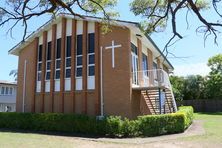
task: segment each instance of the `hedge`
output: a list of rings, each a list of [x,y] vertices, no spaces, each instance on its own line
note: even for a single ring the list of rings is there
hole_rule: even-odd
[[[182,132],[192,123],[193,117],[193,107],[181,107],[178,112],[170,114],[157,115],[153,115],[139,116],[136,120],[122,119],[120,117],[112,116],[106,117],[102,120],[98,120],[94,117],[90,117],[85,115],[63,114],[59,113],[6,113],[0,113],[0,128],[20,130],[36,131],[53,132],[57,132],[77,134],[96,135],[101,136],[124,137],[147,136],[154,136],[166,134],[178,133]]]

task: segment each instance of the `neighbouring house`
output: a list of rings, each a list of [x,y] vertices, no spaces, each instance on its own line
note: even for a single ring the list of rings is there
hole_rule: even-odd
[[[131,118],[146,114],[158,114],[174,112],[177,110],[168,75],[174,68],[164,56],[152,40],[141,31],[138,23],[118,20],[112,22],[111,32],[105,34],[101,30],[102,19],[95,17],[90,17],[86,16],[82,18],[66,14],[59,14],[56,19],[51,20],[44,25],[28,37],[25,41],[20,43],[11,49],[8,53],[19,56],[18,75],[17,112],[27,112],[46,113],[51,112],[68,113],[85,114],[94,116],[115,115]]]
[[[0,112],[15,112],[16,110],[16,98],[17,84],[13,82],[1,81],[0,82]]]

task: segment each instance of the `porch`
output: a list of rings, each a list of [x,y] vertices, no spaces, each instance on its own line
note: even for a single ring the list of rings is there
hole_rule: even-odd
[[[177,108],[171,85],[169,78],[169,76],[167,72],[161,69],[156,69],[152,70],[138,71],[132,72],[132,87],[133,93],[141,94],[140,95],[140,110],[143,115],[148,114],[157,114],[172,113],[177,111]]]

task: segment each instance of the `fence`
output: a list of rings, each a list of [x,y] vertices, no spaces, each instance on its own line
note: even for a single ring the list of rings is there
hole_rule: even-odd
[[[181,102],[177,102],[177,105],[178,107],[183,105],[184,106],[193,106],[195,112],[222,112],[222,99],[212,100],[208,99],[210,100],[184,100]]]

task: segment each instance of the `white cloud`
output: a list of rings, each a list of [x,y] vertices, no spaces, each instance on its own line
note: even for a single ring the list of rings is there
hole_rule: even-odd
[[[192,64],[176,65],[174,66],[175,70],[174,71],[174,75],[181,76],[194,75],[198,75],[196,74],[200,75],[205,76],[210,72],[210,68],[208,67],[206,63],[194,63],[196,64]]]

